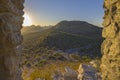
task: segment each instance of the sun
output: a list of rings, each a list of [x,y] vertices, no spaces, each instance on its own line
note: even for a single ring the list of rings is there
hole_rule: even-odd
[[[32,24],[31,18],[30,18],[28,14],[25,14],[23,15],[24,19],[23,26],[31,26]]]

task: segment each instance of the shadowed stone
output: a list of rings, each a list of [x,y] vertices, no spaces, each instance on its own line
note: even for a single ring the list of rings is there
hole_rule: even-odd
[[[23,10],[24,6],[23,7],[24,0],[0,0],[0,80],[22,80],[21,75],[20,64],[21,60],[20,62],[21,50],[21,46],[22,40],[21,31],[20,31],[22,27],[23,19],[22,15],[24,14]]]

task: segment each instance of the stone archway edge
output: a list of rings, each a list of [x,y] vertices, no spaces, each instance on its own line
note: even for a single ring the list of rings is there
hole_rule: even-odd
[[[102,59],[101,69],[102,75],[102,80],[120,80],[120,0],[104,0],[104,4],[105,12],[103,24],[104,28],[102,34],[102,36],[106,39],[103,42],[101,51],[102,51],[103,56]]]
[[[0,80],[22,80],[21,75],[20,67],[20,63],[21,47],[22,40],[21,31],[23,21],[23,17],[22,17],[24,13],[23,11],[24,5],[23,7],[24,0],[0,0]]]

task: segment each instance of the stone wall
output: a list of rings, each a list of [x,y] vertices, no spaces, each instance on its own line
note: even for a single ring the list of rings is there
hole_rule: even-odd
[[[102,34],[105,39],[102,45],[102,55],[103,53],[101,68],[102,76],[102,80],[120,80],[120,0],[104,0],[104,3],[105,13],[103,25],[104,27],[103,32]]]
[[[24,13],[23,10],[24,7],[23,6],[24,0],[0,0],[0,80],[21,80],[20,63],[21,47],[22,40],[21,31],[20,31],[22,27],[23,19],[23,17],[22,17]]]

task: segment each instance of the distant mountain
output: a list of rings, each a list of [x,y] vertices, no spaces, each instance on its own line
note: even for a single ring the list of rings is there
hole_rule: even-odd
[[[102,28],[99,27],[91,24],[84,21],[62,21],[60,22],[54,26],[54,30],[55,28],[56,30],[65,32],[70,33],[77,34],[85,36],[88,36],[94,38],[101,38],[100,35],[101,37]]]
[[[22,33],[26,34],[27,33],[32,33],[43,30],[45,28],[43,28],[39,26],[30,26],[22,28]]]

